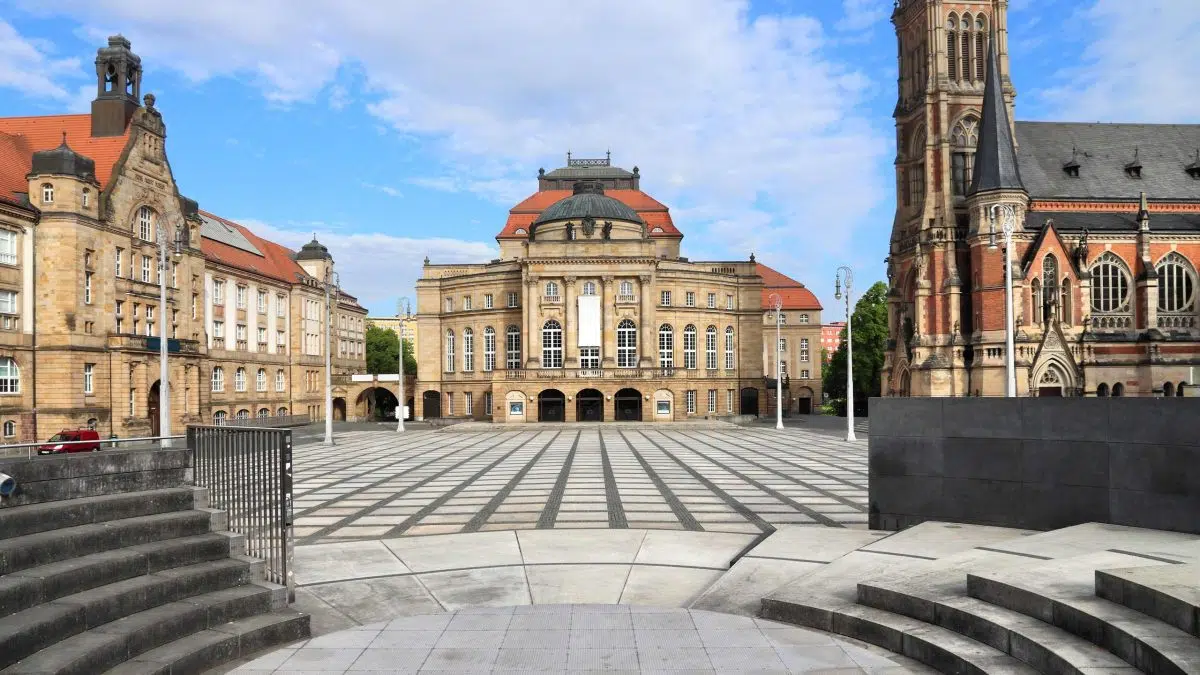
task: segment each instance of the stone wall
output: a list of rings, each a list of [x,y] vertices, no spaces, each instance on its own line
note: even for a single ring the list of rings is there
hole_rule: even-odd
[[[1200,400],[1185,398],[872,398],[869,449],[870,528],[897,530],[929,519],[1045,530],[1087,522],[1101,522],[1200,534]]]
[[[0,498],[0,508],[124,492],[130,492],[182,486],[192,481],[191,451],[185,448],[162,450],[121,450],[16,459],[0,459],[0,472],[12,476],[17,482],[17,491],[10,497]]]

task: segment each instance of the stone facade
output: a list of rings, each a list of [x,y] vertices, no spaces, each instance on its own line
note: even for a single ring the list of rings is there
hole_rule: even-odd
[[[765,282],[762,296],[763,312],[763,373],[772,381],[782,364],[784,399],[784,411],[790,414],[811,414],[817,412],[822,400],[822,373],[824,365],[821,360],[821,305],[814,295],[802,284],[760,263],[757,270]],[[768,381],[768,413],[774,410],[775,387]],[[778,331],[773,302],[777,295],[781,304]],[[780,341],[780,350],[774,353],[770,347],[777,337]]]
[[[167,158],[165,125],[151,94],[137,102],[141,70],[132,71],[123,89],[106,80],[104,58],[132,57],[125,39],[116,36],[98,59],[98,95],[92,114],[0,119],[0,240],[0,421],[5,442],[41,440],[60,429],[93,426],[103,434],[127,437],[157,435],[160,392],[158,343],[163,332],[169,338],[172,433],[181,433],[185,424],[246,416],[307,413],[324,415],[324,342],[308,348],[302,339],[307,332],[323,332],[324,288],[300,256],[235,224],[199,210],[197,203],[180,195]],[[366,311],[344,293],[337,304],[338,343],[344,347],[333,367],[350,373],[363,371],[362,326]],[[157,242],[167,237],[167,304],[162,308],[159,293],[160,248]],[[307,372],[318,372],[319,389],[307,387]],[[225,295],[214,299],[213,284],[222,281]],[[313,317],[303,313],[313,302],[319,307]],[[333,267],[327,253],[317,264]],[[223,373],[219,388],[213,370]]]
[[[897,135],[897,205],[888,258],[890,340],[883,373],[883,396],[1003,396],[1006,388],[1004,222],[1011,212],[1014,348],[1018,396],[1179,396],[1200,377],[1200,331],[1196,263],[1200,255],[1200,125],[1095,124],[1012,122],[1016,92],[1009,78],[1007,7],[1005,0],[903,0],[893,14],[900,50],[899,98],[895,111]]]

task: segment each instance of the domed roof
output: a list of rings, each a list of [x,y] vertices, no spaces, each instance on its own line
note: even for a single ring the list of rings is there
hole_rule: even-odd
[[[295,260],[314,260],[333,259],[329,253],[327,247],[319,243],[314,236],[313,240],[303,246],[299,252],[295,255]]]
[[[616,220],[643,223],[642,219],[635,210],[618,200],[603,194],[602,184],[598,182],[581,181],[574,184],[574,194],[558,201],[546,208],[534,222],[535,225],[545,222],[583,218],[589,216],[597,220]]]
[[[31,173],[36,174],[59,175],[69,175],[86,180],[95,178],[95,162],[91,159],[77,153],[67,145],[66,136],[64,131],[62,143],[58,147],[51,150],[38,151],[32,154]]]

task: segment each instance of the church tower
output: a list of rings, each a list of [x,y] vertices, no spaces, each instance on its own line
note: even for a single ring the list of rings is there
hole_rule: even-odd
[[[140,57],[131,52],[131,41],[120,35],[109,37],[107,46],[98,50],[95,62],[97,79],[97,97],[92,103],[92,137],[121,136],[127,127],[139,105],[142,70]]]
[[[971,343],[977,331],[972,295],[978,281],[972,268],[971,241],[980,235],[972,230],[968,198],[971,193],[984,110],[989,54],[994,48],[998,99],[1007,111],[1003,121],[1011,126],[1014,91],[1008,73],[1007,24],[1008,0],[898,0],[892,18],[899,46],[898,100],[894,113],[897,140],[896,167],[897,205],[889,246],[889,342],[882,379],[882,395],[956,396],[973,393],[969,372],[975,355]]]

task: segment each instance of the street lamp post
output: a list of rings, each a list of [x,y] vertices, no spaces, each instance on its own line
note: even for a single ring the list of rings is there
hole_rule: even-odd
[[[775,312],[776,330],[776,404],[777,420],[776,429],[780,430],[784,429],[782,418],[782,378],[783,374],[782,363],[782,357],[783,353],[781,337],[781,330],[782,318],[781,313],[783,302],[780,294],[771,294],[769,299]]]
[[[854,430],[854,401],[853,378],[851,296],[853,278],[853,271],[847,266],[840,266],[837,270],[837,276],[835,280],[835,298],[841,300],[843,295],[841,289],[843,278],[845,286],[847,347],[846,369],[847,375],[847,429],[846,442],[856,441]]]
[[[403,319],[398,326],[398,366],[398,389],[399,395],[398,399],[397,414],[398,421],[397,432],[405,432],[404,423],[405,419],[404,374],[403,341]],[[403,297],[398,301],[397,316],[406,319],[411,316],[411,303],[407,297]]]
[[[170,442],[164,439],[171,435],[171,404],[169,382],[168,356],[169,352],[167,326],[170,316],[167,298],[168,250],[173,244],[175,256],[181,256],[184,223],[175,229],[173,242],[169,241],[169,229],[163,218],[156,223],[156,236],[159,253],[160,328],[159,332],[160,342],[159,436],[165,440],[160,441],[162,447],[169,447]]]
[[[337,273],[327,269],[325,284],[325,409],[325,445],[334,445],[333,435],[332,394],[332,371],[331,342],[332,326],[334,314],[330,298],[331,285],[336,289],[336,296],[340,296],[340,278]],[[337,279],[336,287],[332,282]]]
[[[990,213],[990,237],[989,248],[993,249],[997,248],[996,225],[997,218],[1001,221],[1004,244],[1005,288],[1005,311],[1006,397],[1016,397],[1015,359],[1014,348],[1014,322],[1011,253],[1012,238],[1016,219],[1016,211],[1010,204],[992,206]]]

